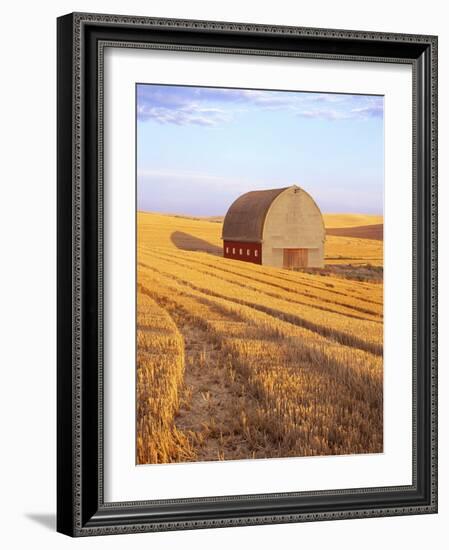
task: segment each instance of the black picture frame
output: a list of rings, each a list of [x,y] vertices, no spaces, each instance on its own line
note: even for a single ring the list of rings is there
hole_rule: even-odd
[[[168,530],[416,514],[437,512],[437,37],[430,36],[202,21],[78,13],[58,17],[57,96],[58,125],[57,278],[58,323],[57,442],[57,531],[72,536],[82,536]],[[187,498],[169,501],[105,503],[103,497],[103,442],[102,285],[103,277],[102,254],[102,151],[101,147],[102,43],[128,44],[163,44],[165,48],[215,50],[223,47],[228,55],[245,52],[255,55],[293,55],[329,59],[409,63],[413,69],[413,296],[413,483],[409,486],[223,497]]]

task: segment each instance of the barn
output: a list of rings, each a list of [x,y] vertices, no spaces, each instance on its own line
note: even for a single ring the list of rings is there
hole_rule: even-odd
[[[324,252],[325,230],[321,211],[311,196],[299,186],[293,186],[276,189],[252,191],[242,195],[233,202],[226,214],[223,225],[222,236],[224,257],[259,264],[285,268],[324,267]]]

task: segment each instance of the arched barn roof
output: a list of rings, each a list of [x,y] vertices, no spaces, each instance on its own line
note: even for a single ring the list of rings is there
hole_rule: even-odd
[[[263,229],[266,215],[272,203],[280,193],[290,188],[288,187],[275,189],[254,191],[243,194],[234,201],[230,207],[225,217],[223,225],[222,236],[223,240],[237,241],[260,242],[262,239]]]

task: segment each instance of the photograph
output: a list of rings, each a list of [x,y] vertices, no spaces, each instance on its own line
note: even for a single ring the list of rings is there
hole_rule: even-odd
[[[143,82],[136,85],[136,465],[383,453],[383,259],[384,171],[384,96],[334,93],[313,90],[274,90],[212,87]]]

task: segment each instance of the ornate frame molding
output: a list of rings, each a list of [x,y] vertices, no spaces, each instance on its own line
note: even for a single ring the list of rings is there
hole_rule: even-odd
[[[77,13],[58,18],[58,432],[58,531],[75,536],[83,536],[165,530],[188,529],[429,513],[437,512],[437,38],[433,36],[187,20]],[[409,63],[413,66],[414,144],[413,162],[414,214],[413,226],[414,242],[414,320],[414,447],[413,484],[409,487],[390,487],[354,490],[330,491],[159,501],[104,503],[102,473],[102,429],[103,349],[102,344],[103,266],[102,253],[103,231],[103,156],[102,141],[103,119],[103,52],[105,46],[215,52],[219,53],[307,57],[393,63]],[[297,501],[297,512],[261,513],[255,504],[253,515],[247,503],[293,498],[327,499],[328,504],[338,500],[339,506],[333,511],[320,510],[318,504],[308,508]],[[201,517],[191,507],[195,504],[222,503],[229,513],[221,517]],[[192,512],[190,519],[177,519],[176,511],[156,521],[150,508],[162,504],[183,508],[185,517],[190,505]],[[97,341],[90,342],[85,328],[95,321],[86,314],[86,303],[94,298],[96,302]],[[356,497],[373,497],[380,492],[391,495],[392,501],[356,504]],[[97,413],[96,434],[87,430],[83,418],[87,410]],[[177,31],[204,41],[201,45],[175,42]],[[84,236],[87,232],[96,238],[95,253],[96,269],[92,271],[94,250],[87,247]],[[94,101],[98,120],[88,122],[84,112]],[[95,213],[86,214],[86,200],[93,200],[96,195]],[[229,46],[233,40],[248,41],[249,47]],[[425,405],[417,390],[423,391],[429,404],[424,414],[421,410]],[[94,373],[87,374],[86,365],[88,361],[95,365]],[[286,49],[278,45],[279,36],[288,40]],[[331,42],[341,53],[325,51]],[[136,41],[128,38],[137,28],[140,34]],[[426,314],[422,324],[417,317],[418,309]],[[216,46],[221,37],[226,38],[224,45]],[[152,31],[161,31],[154,42]],[[148,40],[141,41],[142,33],[148,33]],[[73,129],[67,137],[67,124]],[[228,517],[231,508],[235,517]]]

